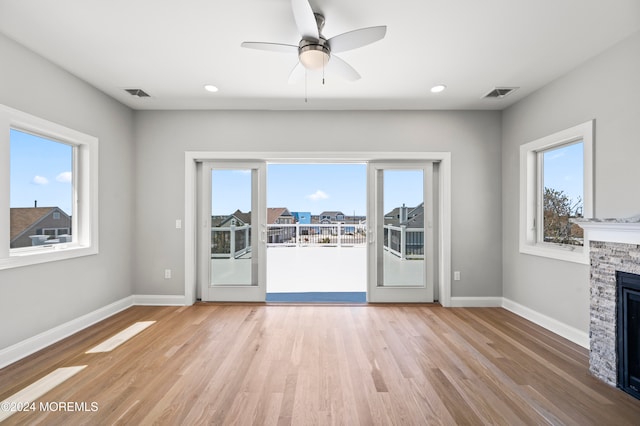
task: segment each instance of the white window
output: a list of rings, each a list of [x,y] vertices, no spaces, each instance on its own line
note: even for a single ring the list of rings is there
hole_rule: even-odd
[[[98,252],[97,192],[98,186],[98,142],[96,138],[7,107],[0,105],[0,269],[16,267],[94,254]]]
[[[582,263],[589,263],[588,252],[581,228],[572,222],[574,218],[593,217],[593,120],[522,145],[520,149],[520,252],[535,255]]]

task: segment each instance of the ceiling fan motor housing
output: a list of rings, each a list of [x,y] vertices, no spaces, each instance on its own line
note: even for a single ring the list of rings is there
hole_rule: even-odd
[[[319,40],[302,39],[299,44],[299,50],[298,48],[300,62],[305,66],[305,68],[314,70],[319,69],[326,65],[330,58],[330,48],[325,38],[321,36]]]

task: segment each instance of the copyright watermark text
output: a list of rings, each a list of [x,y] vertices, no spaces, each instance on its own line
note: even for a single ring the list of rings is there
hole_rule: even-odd
[[[62,401],[36,402],[4,401],[0,403],[0,411],[7,412],[78,412],[89,413],[99,411],[99,405],[96,401],[91,402],[85,401]]]

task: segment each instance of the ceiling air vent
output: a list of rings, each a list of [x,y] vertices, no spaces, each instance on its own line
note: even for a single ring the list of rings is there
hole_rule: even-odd
[[[496,87],[488,93],[487,94],[482,97],[484,98],[488,98],[501,99],[518,89],[518,87]]]
[[[140,97],[138,98],[150,97],[150,95],[141,89],[125,89],[126,92],[133,96]]]

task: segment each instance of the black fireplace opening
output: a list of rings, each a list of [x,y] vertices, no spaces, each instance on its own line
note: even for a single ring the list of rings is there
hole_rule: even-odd
[[[617,287],[617,326],[616,330],[617,348],[617,386],[634,397],[640,399],[640,275],[617,271],[616,275]]]

